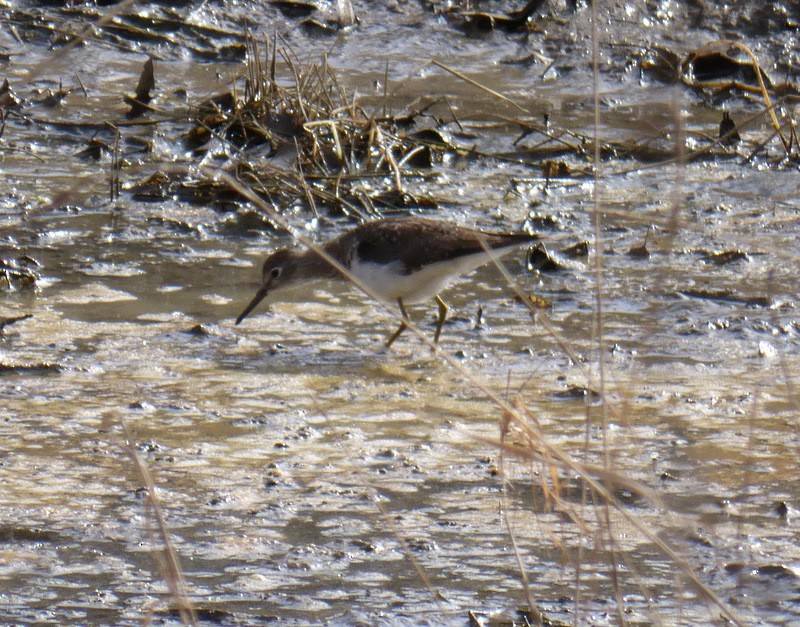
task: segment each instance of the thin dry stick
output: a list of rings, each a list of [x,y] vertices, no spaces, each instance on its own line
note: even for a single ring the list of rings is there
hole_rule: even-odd
[[[333,91],[334,88],[338,94],[340,103],[341,102],[345,104],[343,106],[349,109],[351,117],[355,117],[355,112],[353,108],[354,104],[349,102],[346,92],[338,80],[330,65],[325,57],[322,64],[314,66],[315,71],[319,72],[321,68],[325,73],[328,78]],[[330,108],[333,108],[333,97],[329,95],[330,104]],[[321,84],[325,84],[322,75],[320,75]]]
[[[120,144],[121,136],[118,128],[112,125],[115,137],[112,151],[111,172],[109,182],[109,198],[112,203],[119,198],[121,189],[120,178],[121,167],[120,150]]]
[[[510,505],[508,496],[510,485],[506,471],[505,452],[501,448],[499,464],[502,474],[501,496],[502,518],[506,528],[520,575],[526,599],[531,612],[536,612],[535,617],[539,625],[543,624],[542,616],[535,608],[535,604],[522,556],[516,541],[516,536],[509,517]],[[509,414],[503,413],[500,426],[500,441],[504,442],[513,418]],[[505,396],[508,396],[508,383]],[[509,371],[509,384],[511,373]]]
[[[439,67],[452,74],[458,78],[479,89],[499,99],[512,105],[521,111],[530,115],[529,111],[508,97],[476,81],[436,60],[432,60],[430,63]]]
[[[318,187],[308,184],[309,179],[314,180],[324,178],[321,176],[310,176],[304,173],[301,179],[287,171],[267,164],[262,166],[265,171],[273,171],[281,177],[282,192],[288,192],[294,195],[298,195],[307,191],[314,197],[320,198],[328,202],[335,203],[339,203],[347,215],[355,215],[363,219],[367,217],[359,208],[340,196]],[[337,180],[340,175],[336,175]]]
[[[667,505],[654,490],[620,472],[607,469],[602,465],[574,461],[559,454],[554,454],[558,449],[546,440],[546,436],[534,415],[529,412],[521,403],[515,403],[519,414],[525,416],[526,420],[522,423],[518,422],[514,416],[509,415],[507,422],[516,424],[525,440],[524,444],[508,445],[502,437],[501,455],[507,452],[524,459],[539,461],[547,468],[557,467],[576,474],[584,478],[591,477],[603,482],[603,487],[599,492],[601,496],[616,499],[611,492],[612,488],[624,489],[643,498],[654,508],[667,511]],[[547,495],[560,507],[565,507],[567,502],[562,500],[557,490]],[[588,533],[590,528],[583,526],[576,520],[581,532]],[[478,438],[482,441],[495,442],[489,438]],[[554,475],[551,479],[558,480]],[[546,483],[541,486],[546,489]]]
[[[304,194],[314,215],[317,220],[320,218],[311,188],[306,179],[302,165],[301,150],[296,137],[294,141],[296,149],[297,159],[296,163],[299,171],[299,177]]]
[[[707,586],[700,581],[692,566],[658,535],[651,532],[640,523],[611,493],[600,481],[608,481],[612,486],[615,479],[622,481],[625,486],[643,495],[652,494],[649,489],[639,484],[640,493],[636,488],[637,483],[624,477],[618,473],[607,472],[600,466],[578,463],[565,456],[557,449],[544,440],[540,440],[537,444],[549,453],[555,453],[552,458],[565,464],[564,468],[581,476],[593,493],[599,495],[613,507],[634,528],[647,538],[668,558],[679,567],[698,595],[717,606],[725,617],[736,625],[745,625]],[[489,439],[479,438],[500,448],[510,454],[525,459],[539,459],[540,453],[534,449],[510,446],[500,441],[493,441]]]
[[[532,313],[538,315],[538,319],[550,337],[556,341],[565,354],[569,356],[585,377],[590,387],[597,388],[598,384],[594,376],[582,363],[572,351],[564,338],[560,335],[544,312],[538,309],[527,299],[517,283],[509,274],[502,262],[495,258],[493,262],[506,279],[507,284]],[[704,598],[717,599],[717,603],[722,610],[733,622],[740,624],[739,619],[723,605],[710,589],[705,588],[699,592]],[[603,400],[605,409],[617,420],[621,419],[618,409],[604,395]],[[651,534],[637,523],[637,528],[650,539]],[[695,589],[699,582],[696,577],[689,577]],[[663,554],[669,559],[674,561],[673,554]],[[677,567],[684,568],[683,563],[675,562]],[[578,522],[575,516],[571,516],[574,522]],[[555,456],[559,459],[563,461],[562,457]],[[581,474],[580,470],[572,469]],[[513,415],[518,418],[519,413]],[[579,547],[579,554],[583,549]],[[490,255],[493,251],[487,251]]]
[[[508,512],[510,508],[506,505],[503,509],[502,517],[509,538],[511,542],[514,555],[521,578],[524,592],[528,605],[528,611],[534,618],[537,625],[543,625],[543,616],[536,607],[522,556],[516,541],[516,537],[511,525]],[[507,502],[507,490],[506,485],[507,483],[504,479],[503,492],[503,499]]]
[[[372,127],[375,132],[376,144],[379,150],[384,156],[389,164],[394,174],[395,186],[399,193],[403,193],[402,178],[399,167],[391,152],[391,149],[387,147],[383,134],[378,124],[373,122]]]
[[[453,120],[458,127],[461,132],[464,133],[464,127],[461,122],[449,98],[448,99],[445,95],[444,100],[452,116]],[[428,106],[433,106],[434,103],[430,103],[432,104]]]
[[[120,412],[111,411],[104,414],[104,420],[117,422],[121,425],[125,439],[121,445],[123,450],[128,454],[141,478],[147,493],[146,505],[156,524],[156,529],[162,545],[162,554],[157,561],[161,565],[165,582],[183,623],[194,626],[198,625],[197,617],[189,597],[182,570],[164,518],[160,501],[158,497],[155,484],[149,469],[139,455],[133,443],[133,438],[127,425]]]
[[[611,465],[610,450],[608,441],[609,415],[606,390],[606,352],[604,328],[603,279],[603,255],[602,218],[600,194],[601,180],[600,127],[601,121],[599,83],[599,36],[597,3],[593,2],[591,16],[592,52],[593,126],[593,157],[594,183],[592,189],[592,205],[595,245],[593,258],[594,268],[595,327],[597,347],[599,380],[601,399],[600,409],[602,422],[602,441],[605,469],[610,470]],[[617,544],[612,527],[610,504],[605,499],[603,510],[605,521],[605,532],[608,538],[611,560],[610,571],[619,620],[622,624],[626,623],[624,607],[619,580],[617,549]],[[586,400],[586,423],[588,431],[590,414],[590,401]]]
[[[675,155],[671,160],[634,169],[641,170],[653,167],[660,167],[668,163],[675,163],[679,166],[676,172],[675,191],[671,196],[672,203],[667,224],[667,242],[665,246],[666,250],[672,250],[680,229],[680,216],[684,206],[685,165],[688,160],[708,151],[723,141],[724,137],[718,138],[710,145],[687,154],[685,150],[684,129],[681,120],[681,90],[676,86],[673,101],[673,115],[675,130]],[[742,124],[742,127],[768,113],[772,119],[774,123],[778,123],[774,113],[774,108],[779,105],[781,101],[773,103],[769,100],[769,96],[765,94],[765,100],[766,108],[748,117]],[[660,293],[666,277],[666,269],[655,272],[653,293]],[[643,338],[643,342],[656,331],[652,330]],[[762,85],[760,72],[757,70],[759,81]],[[750,159],[760,147],[745,159]],[[758,398],[758,390],[755,397]],[[774,137],[774,132],[770,137]]]
[[[795,418],[795,427],[796,431],[800,431],[800,402],[790,369],[790,363],[796,363],[794,358],[786,353],[786,351],[780,351],[778,355],[780,371],[783,377],[786,390],[786,401],[793,410]],[[767,278],[767,292],[772,300],[775,294],[775,282],[774,271],[769,271]],[[772,324],[778,329],[780,325],[777,308],[770,308]]]
[[[769,136],[755,146],[747,156],[743,159],[744,163],[750,162],[776,135],[780,135],[778,131],[773,130]],[[789,127],[790,134],[790,138],[795,136],[794,123],[792,119],[789,119],[784,125]],[[720,141],[725,138],[720,138]]]
[[[518,298],[524,302],[532,314],[537,313],[541,314],[540,320],[551,335],[559,344],[564,351],[583,372],[587,379],[591,382],[594,378],[568,346],[565,341],[557,332],[544,314],[534,307],[526,297],[499,259],[495,255],[492,261],[505,277],[508,285],[511,286]],[[578,548],[578,558],[576,566],[576,597],[575,602],[576,616],[579,616],[580,602],[580,579],[583,550],[582,543]],[[604,502],[606,509],[606,528],[610,531],[611,524],[610,519],[610,502],[607,498]],[[603,407],[608,411],[614,411],[605,394],[605,388],[601,387]],[[582,507],[587,507],[586,483],[582,487]],[[586,434],[587,433],[585,446],[588,450],[589,421],[587,404]],[[614,541],[612,537],[612,557],[616,554]],[[574,514],[571,519],[577,524],[579,519]],[[521,413],[512,414],[518,422]],[[614,558],[612,567],[616,573],[616,558]],[[485,251],[492,256],[493,252],[484,246]],[[621,598],[618,611],[622,611]],[[615,584],[615,591],[618,591],[619,586]],[[606,466],[605,471],[611,470]],[[606,445],[604,451],[608,450]],[[590,383],[591,387],[595,386]]]
[[[293,62],[288,56],[282,48],[281,53],[294,78],[296,94],[297,95],[296,102],[297,105],[300,109],[301,116],[303,120],[308,121],[310,118],[306,108],[303,96],[303,90],[302,86],[303,80],[302,76]]]
[[[382,117],[386,119],[389,109],[388,92],[389,70],[389,62],[388,57],[385,62],[384,78],[383,91],[383,102]]]

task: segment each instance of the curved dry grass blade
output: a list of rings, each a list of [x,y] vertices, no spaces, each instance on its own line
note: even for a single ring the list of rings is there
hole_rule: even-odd
[[[763,74],[761,68],[755,55],[749,47],[742,43],[734,40],[723,39],[714,41],[707,44],[693,54],[697,56],[721,46],[728,46],[737,48],[747,54],[752,62],[759,86],[760,92],[764,101],[766,109],[769,113],[772,124],[775,131],[780,138],[787,156],[790,154],[790,145],[781,132],[781,126],[774,111],[770,96],[763,80]]]
[[[432,60],[431,63],[452,74],[458,78],[479,89],[503,101],[508,103],[523,112],[530,115],[532,113],[511,99],[469,77],[446,65],[436,60]]]
[[[155,554],[171,597],[182,622],[187,625],[198,626],[198,619],[188,594],[186,583],[176,550],[173,544],[166,524],[154,481],[149,469],[139,455],[133,443],[133,439],[127,424],[119,411],[112,410],[103,414],[103,423],[112,428],[114,423],[121,426],[124,438],[120,445],[131,460],[142,481],[147,493],[145,504],[150,515],[147,519],[155,522],[157,534],[161,544],[161,552],[157,550],[155,541],[153,543],[153,550]]]
[[[540,441],[551,455],[548,459],[558,460],[566,468],[579,474],[593,491],[602,497],[607,506],[611,507],[640,533],[657,547],[661,553],[679,568],[697,594],[717,607],[723,616],[736,625],[744,625],[743,621],[694,573],[694,568],[656,533],[647,528],[616,499],[594,474],[599,473],[598,477],[604,477],[628,488],[634,488],[636,493],[648,500],[655,499],[654,503],[662,502],[652,490],[635,481],[596,465],[589,465],[576,462],[545,441]],[[499,447],[505,453],[527,459],[540,459],[539,453],[486,438],[481,440]],[[559,504],[565,512],[570,511],[564,502],[559,500]]]

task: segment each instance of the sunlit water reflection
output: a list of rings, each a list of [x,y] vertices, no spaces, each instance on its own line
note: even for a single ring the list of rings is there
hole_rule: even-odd
[[[3,410],[0,517],[2,613],[12,622],[141,624],[150,610],[165,612],[169,599],[151,555],[152,529],[140,480],[123,448],[122,418],[138,453],[151,469],[194,604],[221,623],[256,624],[271,617],[299,623],[465,622],[468,610],[512,612],[526,602],[517,562],[525,567],[534,600],[546,613],[572,622],[577,589],[582,621],[608,622],[616,613],[611,563],[617,559],[623,605],[631,622],[702,623],[719,614],[678,583],[681,571],[619,513],[610,513],[617,554],[612,557],[598,524],[582,530],[542,492],[540,467],[503,459],[495,444],[504,412],[486,395],[523,400],[550,441],[581,460],[602,464],[606,453],[614,469],[658,492],[668,511],[627,494],[626,510],[669,542],[701,580],[744,617],[783,620],[796,614],[797,536],[793,519],[777,515],[776,506],[797,503],[796,360],[798,354],[796,172],[757,172],[727,163],[646,170],[618,176],[614,165],[601,175],[603,341],[608,412],[564,392],[579,386],[600,389],[593,259],[565,261],[565,271],[539,274],[526,271],[522,253],[507,262],[521,289],[553,301],[547,316],[561,338],[555,338],[514,299],[494,268],[483,268],[444,295],[453,309],[441,345],[458,367],[445,364],[409,332],[388,352],[381,343],[397,322],[387,311],[344,286],[317,286],[308,297],[276,302],[235,328],[232,320],[252,295],[260,260],[286,237],[230,235],[212,209],[122,200],[104,204],[106,165],[91,168],[53,137],[40,155],[12,154],[3,165],[22,209],[41,206],[65,189],[75,189],[69,209],[33,213],[23,221],[5,208],[4,255],[29,255],[43,263],[38,290],[5,290],[2,315],[35,315],[6,329],[1,346]],[[543,187],[524,166],[455,161],[415,188],[442,201],[441,217],[491,228],[517,228],[532,209],[562,217],[564,244],[593,238],[591,184],[582,180]],[[159,71],[195,96],[227,85],[210,67],[173,62]],[[670,120],[671,102],[647,117],[634,101],[603,129],[610,134],[632,132],[623,119],[645,126]],[[589,129],[591,109],[571,106],[578,96],[550,85],[540,97]],[[563,499],[576,508],[589,497],[574,473],[561,472]],[[125,92],[134,64],[118,60],[102,93]],[[419,306],[412,312],[423,333],[432,334],[434,307]],[[728,250],[746,251],[748,259],[717,266],[708,254]],[[678,231],[668,235],[677,180],[682,180]],[[494,89],[513,94],[525,77],[511,71]],[[651,225],[648,260],[626,254],[641,245]],[[153,135],[166,162],[175,156],[167,139]],[[464,85],[449,78],[440,88],[463,98]],[[96,97],[87,108],[117,107],[118,99]],[[189,230],[151,218],[164,214],[181,218]],[[411,82],[403,96],[410,99],[428,82]],[[507,148],[507,128],[489,140]],[[324,226],[324,236],[340,231],[346,222]],[[478,98],[470,106],[481,112],[492,106]],[[370,82],[354,68],[350,80]]]

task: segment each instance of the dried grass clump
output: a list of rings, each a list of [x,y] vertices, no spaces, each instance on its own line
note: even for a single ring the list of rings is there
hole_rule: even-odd
[[[262,57],[257,41],[248,36],[248,65],[243,98],[231,92],[214,97],[198,106],[197,124],[187,135],[187,144],[200,155],[208,152],[211,140],[216,139],[224,145],[234,166],[227,168],[240,181],[280,210],[297,204],[298,199],[317,215],[321,205],[332,213],[356,214],[373,213],[377,207],[433,204],[425,199],[416,199],[405,191],[403,179],[414,168],[429,168],[436,156],[445,146],[422,135],[415,137],[401,130],[409,119],[369,113],[354,96],[346,93],[327,61],[304,65],[287,49],[280,49],[273,43]],[[213,196],[228,194],[230,189],[225,183],[184,184],[182,191],[190,194],[192,200],[213,201]],[[275,74],[280,59],[289,72],[291,82],[284,86]],[[259,159],[253,148],[268,146]],[[198,186],[206,192],[206,198],[197,198]]]

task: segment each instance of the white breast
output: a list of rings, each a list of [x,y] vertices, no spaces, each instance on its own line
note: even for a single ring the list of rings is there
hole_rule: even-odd
[[[402,274],[403,265],[398,261],[387,265],[360,261],[355,256],[351,263],[351,272],[376,296],[388,302],[395,302],[399,297],[407,304],[419,303],[431,299],[442,291],[453,281],[489,261],[493,257],[483,251],[478,253],[429,265],[411,274]],[[494,251],[493,256],[498,257],[510,250]]]

